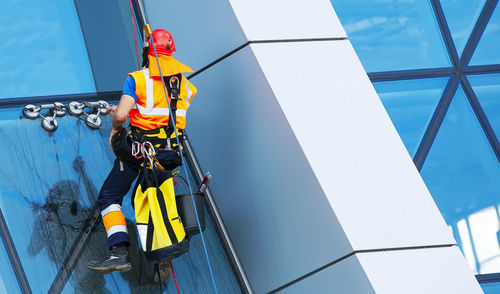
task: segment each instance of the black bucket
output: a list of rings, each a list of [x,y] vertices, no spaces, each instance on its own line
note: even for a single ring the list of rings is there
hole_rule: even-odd
[[[176,199],[177,209],[187,235],[191,236],[199,233],[199,230],[195,212],[190,194],[184,194],[180,195],[176,195]],[[195,193],[193,194],[202,230],[203,232],[205,229],[205,219],[204,202],[204,198],[202,193]]]

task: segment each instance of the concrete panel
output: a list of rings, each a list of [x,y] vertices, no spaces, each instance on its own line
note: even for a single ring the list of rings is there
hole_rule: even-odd
[[[229,1],[225,0],[203,1],[205,0],[180,1],[144,0],[145,8],[152,29],[163,28],[170,31],[174,36],[177,52],[173,55],[180,61],[192,67],[195,71],[205,66],[245,43],[247,41],[230,5]]]
[[[458,248],[454,247],[377,252],[356,254],[313,275],[279,292],[288,294],[303,293],[338,293],[361,294],[372,293],[395,294],[420,294],[424,293],[429,294],[455,293],[462,294],[482,293],[480,286],[466,265],[465,261]]]
[[[342,41],[302,42],[263,44],[251,44],[252,48],[276,99],[279,104],[309,163],[354,249],[366,249],[451,244],[455,242],[424,183],[421,178],[353,50],[348,40]]]
[[[214,177],[211,188],[246,273],[256,293],[263,293],[274,289],[309,272],[349,253],[352,249],[316,177],[299,144],[250,47],[247,47],[191,80],[198,87],[198,93],[188,115],[187,131],[201,165],[205,171],[211,171]]]
[[[393,294],[398,294],[402,293],[411,294],[434,294],[451,293],[464,294],[483,293],[480,287],[457,246],[452,247],[381,252],[357,254],[357,258],[363,267],[376,293]]]
[[[247,0],[229,0],[248,40],[252,41],[257,40],[309,39],[316,38],[345,38],[346,34],[329,0],[302,1],[298,0],[275,0],[271,1],[261,0],[245,1]]]

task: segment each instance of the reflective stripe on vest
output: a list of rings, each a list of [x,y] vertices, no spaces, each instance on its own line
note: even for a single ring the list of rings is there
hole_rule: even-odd
[[[136,85],[137,102],[129,114],[131,124],[135,126],[146,130],[168,125],[169,113],[168,104],[164,93],[162,81],[158,78],[151,78],[149,74],[148,68],[131,73],[135,81]],[[182,75],[179,99],[177,103],[176,117],[177,117],[176,125],[178,129],[185,129],[187,110],[197,92],[196,88]]]
[[[133,109],[138,109],[141,114],[144,115],[152,115],[165,116],[169,116],[169,112],[168,108],[153,108],[152,110],[148,111],[147,112],[147,108],[137,105],[137,107],[133,105]],[[176,116],[179,117],[186,117],[187,111],[184,109],[177,109],[176,112]]]

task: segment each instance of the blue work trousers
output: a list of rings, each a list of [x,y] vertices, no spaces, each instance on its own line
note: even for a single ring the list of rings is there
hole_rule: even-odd
[[[131,185],[138,176],[139,170],[132,168],[119,160],[120,159],[115,159],[113,167],[103,185],[100,191],[97,201],[101,212],[112,204],[117,204],[121,206],[124,197],[130,189]],[[172,166],[172,163],[179,159],[176,151],[165,151],[159,152],[156,156],[162,166]],[[130,239],[128,233],[124,232],[118,232],[108,236],[108,245],[111,247],[119,243],[126,243],[130,244]]]

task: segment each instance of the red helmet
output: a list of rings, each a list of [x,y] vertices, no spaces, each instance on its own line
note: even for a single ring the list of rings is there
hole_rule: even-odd
[[[171,56],[175,50],[175,45],[174,40],[172,34],[167,31],[163,29],[157,29],[152,31],[151,35],[148,40],[148,42],[151,43],[151,38],[153,39],[156,51],[158,55],[164,55]],[[154,56],[155,54],[152,44],[149,44],[149,50],[148,54]]]

